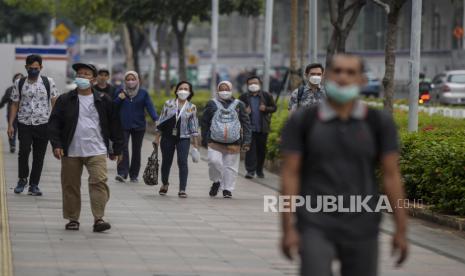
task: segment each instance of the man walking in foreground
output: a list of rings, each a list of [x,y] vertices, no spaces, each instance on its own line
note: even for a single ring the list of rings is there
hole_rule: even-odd
[[[382,173],[383,189],[394,211],[395,229],[392,244],[394,252],[399,254],[397,265],[402,264],[407,257],[406,216],[404,209],[395,207],[404,196],[398,165],[399,152],[396,127],[391,117],[381,111],[368,109],[366,105],[357,99],[361,87],[366,81],[363,76],[364,67],[361,58],[352,55],[340,54],[333,57],[327,70],[325,87],[328,99],[316,107],[300,109],[291,116],[283,131],[282,140],[283,165],[282,170],[282,196],[311,196],[311,208],[315,210],[318,197],[331,196],[343,201],[345,207],[352,205],[349,198],[357,195],[363,199],[372,196],[367,204],[373,211],[379,202],[378,185],[375,175],[375,171],[379,163]],[[283,253],[290,259],[298,249],[301,257],[301,275],[332,276],[331,263],[335,258],[341,262],[341,276],[377,276],[378,252],[378,237],[381,214],[377,212],[359,211],[309,211],[306,206],[297,207],[296,217],[290,212],[283,212],[282,223],[283,234],[282,243]]]
[[[61,177],[63,200],[63,217],[69,221],[64,228],[68,230],[79,230],[79,221],[81,206],[81,196],[80,191],[83,166],[87,168],[89,175],[89,192],[92,212],[94,217],[93,232],[100,232],[110,229],[111,225],[103,220],[106,204],[109,199],[109,188],[107,184],[107,167],[106,160],[111,140],[113,147],[110,159],[120,161],[123,144],[123,138],[118,114],[113,105],[112,100],[108,95],[93,90],[91,85],[95,80],[97,73],[96,68],[90,64],[77,63],[72,66],[77,74],[75,81],[77,88],[59,97],[50,118],[49,125],[49,132],[54,156],[62,162]]]
[[[17,115],[18,123],[18,138],[19,142],[18,165],[18,175],[19,179],[17,185],[13,191],[17,194],[22,193],[29,180],[29,186],[28,195],[41,196],[42,194],[39,188],[39,184],[43,166],[44,159],[48,143],[47,125],[52,108],[58,95],[58,92],[53,79],[39,75],[42,68],[42,58],[38,55],[29,55],[26,59],[26,64],[27,76],[16,81],[11,96],[12,101],[9,118],[8,133],[9,139],[13,138],[15,130],[14,124]],[[29,176],[29,156],[32,148],[33,157],[32,164],[32,168]]]

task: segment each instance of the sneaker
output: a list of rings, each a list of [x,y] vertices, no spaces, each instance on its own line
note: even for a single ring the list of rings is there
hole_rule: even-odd
[[[247,172],[245,176],[246,179],[253,179],[254,177],[254,173],[250,172]]]
[[[217,194],[220,186],[220,182],[214,182],[211,187],[209,194],[211,197],[215,197]]]
[[[187,198],[187,193],[185,191],[181,191],[178,193],[178,197],[181,198]]]
[[[103,219],[99,219],[94,223],[93,228],[93,232],[102,232],[111,229],[111,225],[107,222],[106,223]]]
[[[162,195],[163,196],[167,194],[169,185],[167,184],[163,184],[165,185],[162,185],[159,191],[159,195]]]
[[[14,190],[15,193],[18,194],[23,192],[25,187],[27,184],[27,178],[22,178],[18,181],[17,185]]]
[[[28,195],[37,196],[42,196],[42,193],[39,188],[38,185],[31,185],[29,186]]]
[[[116,181],[123,183],[125,183],[125,177],[121,176],[122,175],[117,175],[115,178]]]
[[[131,178],[130,181],[132,183],[138,183],[138,181],[139,183],[138,178]]]
[[[231,192],[227,190],[223,190],[223,197],[226,198],[232,198],[232,193]]]
[[[265,178],[265,176],[263,172],[259,173],[257,173],[257,177],[261,179]]]
[[[10,146],[10,153],[15,153],[16,151],[16,150],[15,146]]]

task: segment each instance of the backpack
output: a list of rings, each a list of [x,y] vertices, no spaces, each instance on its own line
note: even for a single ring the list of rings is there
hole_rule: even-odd
[[[378,163],[380,161],[381,153],[381,120],[380,113],[377,109],[368,108],[366,116],[363,120],[367,123],[370,132],[375,142],[376,152],[377,158]],[[317,118],[318,106],[313,106],[308,108],[302,116],[307,119],[303,122],[306,122],[305,129],[303,134],[304,142],[307,137],[311,132],[316,122]]]
[[[300,107],[300,103],[302,99],[304,93],[305,87],[306,86],[302,85],[298,88],[297,101],[297,107]]]
[[[50,102],[51,94],[50,81],[49,83],[48,77],[44,76],[40,76],[46,89],[48,98],[48,102]],[[27,78],[28,77],[24,77],[19,80],[18,86],[19,92],[18,90],[19,96],[19,101],[21,101],[22,95],[22,89]]]
[[[239,118],[239,116],[235,110],[240,101],[239,100],[235,100],[230,104],[228,108],[224,108],[222,104],[218,100],[214,99],[217,109],[213,117],[210,129],[210,136],[213,141],[225,144],[230,144],[235,142],[241,139],[241,124]]]

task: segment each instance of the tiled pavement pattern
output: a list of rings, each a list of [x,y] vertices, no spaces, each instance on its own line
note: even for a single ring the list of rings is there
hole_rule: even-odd
[[[17,276],[96,275],[127,275],[131,276],[146,275],[156,276],[211,275],[297,275],[297,264],[286,261],[278,252],[279,227],[277,214],[263,213],[263,195],[274,194],[274,190],[259,184],[240,178],[233,199],[208,198],[209,185],[207,163],[190,164],[188,190],[189,198],[180,200],[177,196],[177,178],[173,177],[168,197],[157,196],[158,188],[147,187],[142,182],[137,184],[121,184],[114,181],[115,171],[113,163],[109,163],[111,198],[107,210],[107,218],[113,227],[108,233],[96,234],[91,231],[92,222],[85,175],[83,176],[81,230],[77,232],[64,231],[64,221],[61,214],[60,163],[52,158],[50,151],[47,156],[41,185],[44,197],[30,197],[26,195],[15,195],[12,190],[16,182],[17,162],[16,155],[9,154],[3,149],[4,154],[14,271]],[[440,275],[455,276],[464,275],[465,264],[415,245],[411,247],[412,254],[406,266],[399,270],[394,269],[390,256],[390,235],[381,234],[381,275]],[[143,151],[144,163],[151,150],[150,140],[145,140]],[[276,178],[270,176],[268,184],[276,185]],[[173,176],[177,171],[174,165]],[[5,146],[7,139],[3,136]]]

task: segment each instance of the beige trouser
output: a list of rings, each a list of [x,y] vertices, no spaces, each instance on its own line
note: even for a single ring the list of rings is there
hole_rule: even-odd
[[[80,216],[81,206],[81,178],[84,165],[89,173],[89,191],[92,213],[95,219],[99,219],[104,216],[105,206],[109,199],[110,192],[107,183],[107,174],[106,155],[97,155],[99,156],[85,157],[63,157],[62,160],[61,181],[62,185],[63,211],[63,217],[69,220],[78,221]]]

